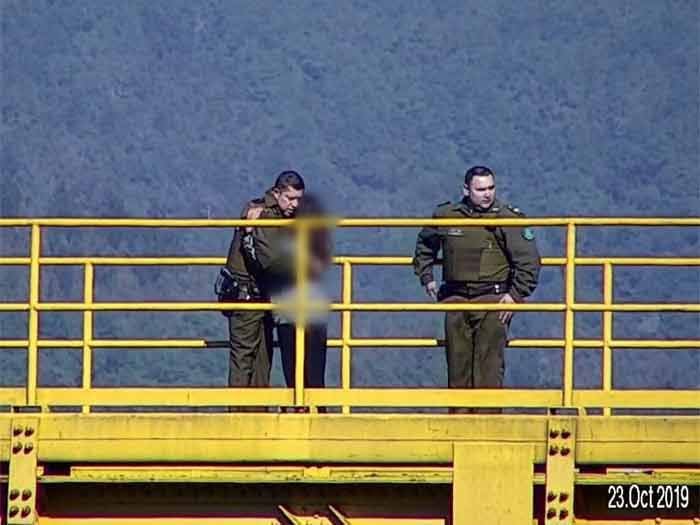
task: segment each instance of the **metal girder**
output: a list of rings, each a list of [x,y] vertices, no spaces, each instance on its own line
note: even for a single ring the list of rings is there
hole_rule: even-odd
[[[548,455],[546,466],[545,515],[547,525],[572,525],[573,519],[574,471],[576,452],[576,418],[566,418],[558,417],[548,421],[547,444]]]
[[[38,432],[39,418],[33,417],[14,417],[11,423],[11,433],[12,437],[10,449],[9,472],[7,499],[7,525],[32,525],[36,523],[37,456],[38,442],[37,438]]]

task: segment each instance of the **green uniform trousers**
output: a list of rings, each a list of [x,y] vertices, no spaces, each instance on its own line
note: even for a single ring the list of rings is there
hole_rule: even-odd
[[[507,326],[498,319],[499,311],[456,311],[445,313],[446,352],[448,371],[448,388],[502,388],[505,367],[504,350],[507,343]],[[454,409],[450,412],[469,413],[501,413],[500,409],[484,409]]]
[[[228,382],[230,387],[269,387],[273,350],[273,319],[268,311],[234,311],[229,319],[230,351],[230,361]]]

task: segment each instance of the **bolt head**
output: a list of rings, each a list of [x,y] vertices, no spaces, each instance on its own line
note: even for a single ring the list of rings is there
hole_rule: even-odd
[[[30,436],[34,434],[35,431],[33,427],[29,426],[26,426],[24,431],[26,436]]]
[[[17,436],[23,433],[23,428],[20,426],[15,426],[13,429],[13,435],[16,436]]]
[[[559,513],[559,519],[562,520],[566,519],[567,518],[569,513],[568,512],[566,509],[562,509]]]
[[[24,452],[26,453],[30,453],[33,449],[33,444],[31,443],[27,443],[24,447]]]
[[[563,439],[567,439],[571,436],[571,432],[567,430],[563,429],[565,430],[562,430],[561,436]]]
[[[561,452],[561,453],[563,456],[567,456],[570,452],[571,451],[570,448],[566,447],[562,447]]]
[[[550,491],[547,496],[547,500],[550,501],[550,502],[555,500],[556,498],[557,497],[555,492],[551,491]]]
[[[31,509],[29,506],[25,506],[22,510],[21,512],[21,516],[24,518],[25,518],[31,514]]]
[[[564,502],[568,499],[569,495],[568,493],[564,492],[562,492],[559,497],[560,502]]]
[[[20,491],[17,489],[11,489],[9,493],[9,498],[10,500],[14,500],[18,498],[20,494]]]
[[[11,506],[8,511],[9,516],[12,517],[18,514],[19,512],[19,507],[15,506]]]
[[[557,438],[559,435],[559,430],[555,429],[551,429],[549,433],[550,438]]]
[[[553,455],[552,456],[557,454],[559,450],[559,447],[555,445],[551,445],[549,449],[549,455]]]
[[[548,519],[553,519],[556,515],[556,510],[553,508],[549,508],[546,515]]]
[[[32,491],[28,489],[26,489],[22,491],[22,498],[23,500],[27,500],[31,498],[32,496]]]
[[[20,442],[15,442],[12,447],[13,453],[17,454],[18,453],[22,450],[23,446],[24,445]]]

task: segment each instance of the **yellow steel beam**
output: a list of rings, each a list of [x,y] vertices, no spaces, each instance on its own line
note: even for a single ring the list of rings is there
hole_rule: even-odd
[[[497,442],[488,444],[464,443],[455,444],[454,453],[454,473],[452,507],[452,524],[457,525],[483,524],[496,525],[508,525],[532,522],[533,510],[532,490],[533,486],[533,448],[525,444],[501,443]]]
[[[561,390],[508,389],[476,389],[470,390],[390,388],[371,389],[365,388],[345,391],[341,388],[306,389],[307,402],[315,406],[420,407],[559,407]],[[37,389],[36,401],[42,406],[53,405],[156,406],[219,406],[242,405],[274,406],[281,405],[290,406],[294,404],[293,390],[282,388],[253,389],[209,388],[95,388],[90,389],[51,387]],[[607,406],[622,408],[676,408],[697,409],[700,402],[700,390],[658,390],[616,391],[576,390],[572,392],[574,406],[600,407]],[[9,399],[16,400],[17,389],[0,389]]]
[[[283,388],[246,389],[220,388],[94,388],[90,389],[70,388],[38,388],[38,398],[40,405],[80,405],[85,404],[111,406],[151,406],[155,405],[170,406],[190,406],[217,405],[221,406],[242,405],[294,405],[293,391]]]
[[[37,522],[38,525],[142,525],[146,523],[150,525],[278,525],[287,521],[282,522],[275,518],[258,517],[236,518],[215,518],[190,516],[183,518],[161,518],[149,516],[147,520],[143,518],[85,518],[81,517],[59,518],[44,516],[40,516]],[[359,518],[346,518],[349,525],[445,525],[446,520],[437,518],[385,518],[381,517]],[[318,523],[325,525],[330,525],[334,523],[329,519],[320,518],[311,516],[305,516],[296,518],[306,525],[314,525]]]
[[[21,387],[2,387],[0,390],[0,405],[4,405],[13,406],[23,405],[26,401],[26,389]],[[2,437],[0,434],[0,440]]]
[[[612,312],[603,312],[603,330],[602,371],[601,369],[602,379],[603,391],[608,392],[612,390],[612,352],[613,324]],[[611,305],[613,302],[613,268],[611,263],[605,262],[603,272],[603,296],[605,305]],[[611,411],[610,407],[606,406],[602,409],[604,410],[604,415],[610,415]]]
[[[309,389],[307,393],[309,400],[315,405],[334,406],[348,404],[353,406],[378,407],[416,407],[421,406],[444,407],[465,406],[488,407],[502,407],[506,406],[531,407],[559,406],[561,395],[560,390],[488,389],[467,389],[463,390],[447,389],[406,389],[382,388],[372,389],[368,388],[352,389],[347,393],[340,389]]]
[[[145,265],[220,265],[225,263],[226,258],[218,256],[202,257],[193,256],[173,257],[141,257],[135,256],[121,257],[99,256],[48,256],[40,258],[40,265],[82,265],[89,263],[96,265],[126,265],[130,266]],[[686,257],[575,257],[575,265],[600,266],[608,263],[620,266],[695,266],[700,265],[700,258]],[[407,256],[378,256],[374,255],[362,256],[341,255],[333,257],[333,263],[342,265],[346,263],[361,265],[408,265],[412,264],[412,258]],[[0,260],[0,265],[26,265],[30,264],[31,259],[27,257],[7,257]],[[543,257],[540,262],[546,266],[560,266],[566,264],[566,257]]]
[[[43,475],[38,478],[41,483],[56,483],[131,482],[142,483],[146,482],[241,483],[351,483],[448,484],[452,482],[452,468],[435,466],[429,467],[359,466],[354,467],[340,466],[313,467],[299,466],[220,466],[214,467],[166,465],[131,466],[92,465],[88,466],[72,466],[69,475]]]
[[[90,461],[94,462],[129,461],[168,462],[172,461],[259,462],[281,463],[293,461],[360,463],[385,463],[446,464],[452,461],[452,445],[456,442],[486,443],[500,441],[531,444],[534,448],[536,461],[542,463],[547,456],[547,417],[492,415],[441,416],[412,414],[322,415],[294,414],[49,414],[41,414],[39,461]],[[672,417],[591,416],[577,418],[576,463],[581,464],[657,464],[700,465],[700,425],[695,417]],[[0,439],[9,435],[9,418],[0,415]],[[0,459],[7,458],[8,446],[0,446]]]
[[[93,339],[86,342],[93,348],[120,348],[157,349],[166,348],[170,349],[183,348],[189,349],[202,348],[209,348],[209,341],[204,339]],[[414,347],[427,348],[444,346],[444,340],[433,338],[351,338],[347,340],[348,347]],[[641,350],[674,349],[700,349],[700,340],[666,340],[640,339],[638,340],[610,340],[610,348],[632,348]],[[536,339],[513,339],[508,342],[508,348],[532,348],[561,350],[564,346],[564,339]],[[61,339],[39,339],[37,343],[39,348],[54,349],[83,348],[83,340]],[[574,339],[574,348],[602,348],[604,344],[603,339]],[[26,348],[28,344],[27,339],[14,339],[10,340],[0,340],[0,348]],[[328,347],[343,347],[343,339],[329,338]]]
[[[37,342],[39,335],[39,317],[38,306],[40,299],[40,269],[39,260],[41,249],[41,234],[40,227],[36,224],[31,227],[31,255],[29,288],[30,304],[28,327],[27,368],[27,386],[26,405],[36,405],[36,392],[38,376],[38,349]]]
[[[534,217],[506,219],[441,219],[419,218],[386,218],[304,219],[309,225],[333,225],[341,227],[393,227],[448,226],[467,225],[482,226],[496,224],[506,226],[565,226],[572,224],[583,226],[659,226],[663,227],[684,226],[700,226],[700,218],[696,217],[681,218],[669,217],[630,218],[626,217],[573,217],[539,218]],[[0,227],[16,227],[36,225],[58,227],[168,227],[172,228],[209,227],[266,226],[273,227],[294,225],[294,219],[157,219],[135,218],[0,218]]]
[[[599,407],[607,406],[623,408],[677,408],[700,409],[700,390],[613,390],[609,391],[599,390],[576,390],[573,395],[574,406]]]
[[[86,342],[93,348],[133,348],[144,349],[209,348],[209,341],[204,339],[93,339]],[[351,338],[347,340],[348,347],[414,347],[427,348],[444,346],[444,340],[433,338]],[[700,340],[666,340],[640,339],[638,340],[610,340],[610,348],[633,348],[642,350],[673,349],[700,349]],[[563,339],[536,339],[513,339],[508,342],[508,348],[562,349],[565,343]],[[78,339],[38,339],[37,347],[49,349],[83,348],[83,341]],[[604,344],[603,339],[574,339],[574,348],[602,348]],[[0,340],[0,348],[26,348],[28,343],[27,339],[14,339],[10,340]],[[343,347],[343,339],[329,338],[327,344],[331,347]]]
[[[92,386],[92,349],[90,345],[93,333],[93,312],[86,310],[83,314],[83,334],[82,389],[90,389]],[[92,263],[86,263],[84,269],[84,300],[86,304],[93,304],[94,275],[94,269]],[[83,405],[82,410],[85,414],[90,411],[89,405]]]
[[[341,328],[342,345],[341,356],[341,387],[347,395],[351,386],[351,365],[352,315],[350,311],[342,311]],[[342,298],[343,304],[352,304],[352,265],[348,262],[344,262],[343,267]],[[342,406],[342,413],[346,414],[350,413],[350,406],[346,404]]]
[[[563,391],[562,402],[562,406],[572,406],[573,401],[574,345],[573,341],[575,336],[574,322],[575,318],[573,307],[575,303],[575,269],[576,241],[576,230],[574,224],[568,224],[567,229],[565,288],[565,298],[564,337],[565,344],[563,357],[562,376]]]
[[[14,417],[11,423],[11,444],[9,456],[9,474],[7,496],[7,525],[33,525],[36,519],[37,495],[37,454],[39,426],[39,418],[33,417]]]
[[[233,303],[185,302],[106,302],[89,304],[78,302],[45,302],[36,304],[36,310],[41,311],[207,311],[242,310],[266,311],[278,309],[281,305],[269,303]],[[566,305],[558,303],[497,304],[485,303],[355,303],[347,305],[342,303],[334,303],[330,305],[330,311],[400,311],[404,312],[423,311],[427,312],[462,311],[530,311],[553,312],[566,311]],[[593,303],[576,303],[569,308],[574,311],[615,312],[700,312],[700,304],[686,303],[637,303],[608,305]],[[11,311],[20,311],[29,309],[27,305],[12,303],[4,303],[0,305],[0,310]]]

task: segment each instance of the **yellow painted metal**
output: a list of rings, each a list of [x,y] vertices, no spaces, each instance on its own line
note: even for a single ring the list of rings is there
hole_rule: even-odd
[[[142,525],[146,522],[150,525],[278,525],[282,524],[287,525],[289,521],[281,521],[275,518],[258,517],[232,518],[216,518],[189,516],[185,518],[159,518],[149,517],[147,521],[142,518],[85,518],[81,517],[59,518],[41,516],[37,522],[38,525]],[[357,518],[347,518],[347,522],[351,525],[445,525],[445,519],[427,518]],[[322,517],[304,516],[295,518],[305,525],[332,525],[333,521]]]
[[[10,311],[15,312],[26,311],[30,309],[29,305],[25,303],[0,303],[0,311]]]
[[[90,389],[92,386],[92,350],[90,344],[93,332],[93,312],[86,310],[83,314],[83,354],[82,389]],[[92,263],[86,263],[84,269],[84,303],[91,305],[93,302],[94,276],[94,269]],[[90,410],[89,405],[82,405],[82,411],[87,414]]]
[[[490,444],[470,443],[456,443],[454,447],[454,473],[452,507],[453,513],[451,522],[455,525],[470,525],[475,523],[494,525],[510,525],[518,523],[531,523],[533,514],[532,488],[533,484],[533,451],[530,445],[501,442],[495,442]]]
[[[659,518],[643,519],[636,520],[632,519],[628,520],[599,519],[592,520],[577,518],[574,522],[575,525],[698,525],[700,521],[692,518],[688,519]]]
[[[343,311],[341,322],[342,339],[341,362],[341,387],[346,395],[351,387],[351,365],[352,315],[350,311]],[[343,271],[342,300],[344,305],[352,304],[352,265],[348,262],[343,262]],[[350,413],[350,406],[345,403],[342,407],[342,413],[346,414]]]
[[[613,335],[612,312],[603,312],[603,333],[602,378],[603,391],[608,392],[612,390],[612,347],[611,343]],[[612,305],[613,301],[613,268],[611,262],[605,262],[603,269],[603,296],[604,304],[608,305]],[[607,416],[611,414],[611,408],[606,405],[603,409],[603,413]]]
[[[615,390],[608,392],[601,390],[576,390],[573,395],[575,406],[599,407],[608,406],[622,408],[654,408],[652,407],[700,409],[700,390]]]
[[[583,217],[541,218],[529,217],[518,219],[437,219],[415,218],[386,218],[306,219],[307,223],[318,226],[359,227],[391,227],[442,226],[474,225],[479,226],[497,224],[507,226],[565,226],[572,224],[583,226],[657,226],[665,227],[700,226],[700,217],[681,218],[675,217],[624,218],[618,217]],[[290,226],[294,224],[294,219],[159,219],[131,218],[0,218],[0,227],[15,227],[36,225],[60,227],[167,227],[171,228],[253,226]]]
[[[123,348],[154,349],[167,348],[171,349],[182,348],[192,349],[199,348],[208,348],[209,341],[202,339],[94,339],[87,342],[93,348]],[[432,338],[350,338],[347,342],[349,347],[416,347],[427,348],[444,346],[444,340]],[[700,340],[670,340],[637,339],[633,340],[610,340],[610,348],[633,348],[642,350],[647,349],[653,350],[660,349],[693,349],[700,348]],[[564,339],[513,339],[508,342],[508,348],[526,348],[559,349],[564,347]],[[37,343],[39,348],[53,349],[76,348],[83,348],[83,340],[59,339],[39,339]],[[602,348],[604,344],[603,340],[589,339],[574,339],[574,348]],[[27,339],[17,339],[13,340],[0,340],[0,348],[26,348],[28,344]],[[327,343],[329,347],[343,347],[343,339],[330,338]]]
[[[26,389],[21,387],[2,387],[0,390],[0,405],[16,406],[24,404],[26,400]],[[0,439],[2,439],[1,435]]]
[[[36,405],[36,393],[38,374],[38,349],[37,342],[39,334],[39,313],[37,308],[40,301],[40,269],[39,260],[41,248],[41,233],[39,225],[33,225],[31,229],[31,249],[30,280],[29,293],[30,297],[29,304],[30,308],[29,312],[28,333],[27,368],[27,388],[26,405]]]
[[[297,231],[295,258],[296,276],[296,287],[298,302],[295,318],[295,378],[294,399],[297,406],[305,405],[304,365],[305,359],[305,331],[307,322],[308,294],[308,282],[307,275],[309,267],[308,253],[309,241],[309,228],[302,222]]]
[[[544,500],[546,524],[572,525],[574,513],[573,505],[574,499],[574,468],[576,453],[576,418],[556,418],[549,421],[547,435],[547,451],[545,501]]]
[[[214,467],[168,465],[128,466],[98,465],[72,466],[69,475],[43,475],[39,477],[40,483],[59,483],[128,482],[141,483],[148,482],[225,483],[347,483],[450,484],[452,480],[452,468],[447,466],[443,467],[404,467],[382,466],[370,467],[358,466],[354,467],[338,466],[313,467],[299,466],[227,466],[223,465]]]
[[[9,464],[9,473],[7,499],[7,525],[33,525],[36,521],[37,477],[37,458],[39,423],[39,418],[31,417],[14,417],[10,423],[11,441]]]
[[[293,390],[281,388],[248,389],[218,388],[94,388],[90,389],[68,388],[38,388],[37,401],[42,405],[87,405],[122,406],[130,405],[139,406],[190,406],[201,405],[205,406],[254,405],[294,405]]]
[[[575,317],[573,308],[575,301],[575,265],[576,241],[576,231],[574,223],[567,226],[567,238],[566,250],[565,299],[566,309],[564,323],[564,336],[565,342],[563,358],[563,389],[562,406],[572,406],[573,400],[573,378],[574,350],[573,341],[575,336],[574,321]]]

